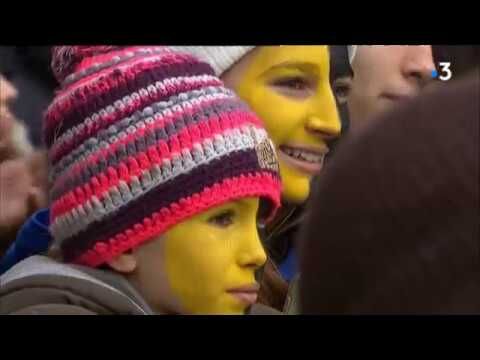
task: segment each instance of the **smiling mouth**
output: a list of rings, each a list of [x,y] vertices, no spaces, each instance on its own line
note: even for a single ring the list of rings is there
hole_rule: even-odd
[[[248,306],[255,304],[257,300],[260,287],[257,283],[254,284],[240,287],[231,289],[230,288],[227,292],[241,302]]]
[[[287,163],[293,167],[309,175],[315,175],[322,169],[326,154],[328,153],[328,149],[323,150],[298,146],[291,146],[281,145],[279,148],[279,157],[283,159]]]

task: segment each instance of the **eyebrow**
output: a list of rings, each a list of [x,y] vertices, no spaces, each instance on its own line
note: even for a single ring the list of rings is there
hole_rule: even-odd
[[[291,68],[303,71],[319,71],[319,65],[308,62],[307,62],[286,61],[272,66],[267,70],[267,72],[275,69],[282,68]]]

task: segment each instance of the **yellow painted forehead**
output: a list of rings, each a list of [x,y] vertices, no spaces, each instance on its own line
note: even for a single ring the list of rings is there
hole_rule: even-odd
[[[256,215],[260,198],[248,197],[230,201],[220,205],[216,206],[205,211],[193,217],[193,218],[198,219],[206,219],[223,211],[227,210],[234,209],[245,212],[249,211]]]
[[[329,73],[329,53],[328,46],[324,45],[300,46],[293,46],[263,46],[258,48],[256,55],[253,60],[255,67],[259,72],[278,67],[290,67],[307,68],[323,73]]]

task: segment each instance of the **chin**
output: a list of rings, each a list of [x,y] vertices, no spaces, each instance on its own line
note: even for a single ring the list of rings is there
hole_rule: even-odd
[[[201,308],[196,309],[193,313],[199,315],[244,315],[246,312],[249,306],[232,298],[228,298],[218,302],[214,304],[210,304],[209,306]]]
[[[282,200],[289,203],[301,205],[307,200],[310,194],[310,187],[311,177],[307,176],[293,176],[291,172],[284,171],[285,175],[282,175],[282,183],[283,187],[282,196]]]
[[[282,198],[283,202],[287,202],[293,204],[303,204],[308,198],[310,194],[310,190],[311,182],[313,175],[300,171],[296,168],[291,166],[280,159],[280,174],[282,181]]]
[[[303,186],[301,189],[297,188],[296,189],[294,188],[290,189],[285,186],[284,190],[282,193],[282,199],[287,202],[289,203],[301,205],[302,204],[308,199],[310,192],[309,184],[306,188],[306,190]]]

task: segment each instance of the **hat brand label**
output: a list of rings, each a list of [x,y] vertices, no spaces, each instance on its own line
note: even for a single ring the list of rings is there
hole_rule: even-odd
[[[262,169],[267,169],[279,173],[279,166],[275,151],[274,145],[270,139],[265,139],[258,144],[257,144],[255,148],[259,164]]]

